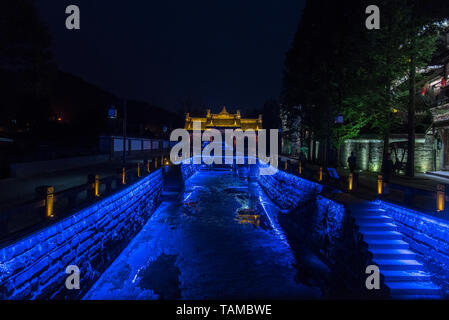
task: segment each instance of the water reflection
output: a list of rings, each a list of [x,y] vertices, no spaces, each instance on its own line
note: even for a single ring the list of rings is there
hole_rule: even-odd
[[[260,218],[261,216],[257,214],[245,214],[239,213],[238,216],[237,220],[238,220],[240,224],[251,224],[257,227],[261,226],[260,225]]]

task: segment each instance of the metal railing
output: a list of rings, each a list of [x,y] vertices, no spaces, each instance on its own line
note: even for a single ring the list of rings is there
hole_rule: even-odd
[[[385,182],[382,175],[378,175],[375,183],[364,187],[372,193],[377,195],[377,199],[386,200],[419,209],[424,210],[428,213],[438,214],[440,217],[446,215],[449,219],[449,185],[443,184],[438,184],[434,187],[426,190],[389,182]],[[318,183],[332,187],[348,193],[356,193],[360,191],[360,187],[357,174],[350,173],[344,176],[332,174],[332,168],[320,167],[316,169],[304,166],[301,162],[295,163],[288,160],[280,161],[279,168],[284,171]]]
[[[158,157],[138,164],[131,168],[122,167],[117,169],[117,173],[100,179],[99,175],[93,174],[88,174],[86,183],[56,193],[53,186],[41,186],[36,189],[37,199],[25,203],[19,206],[8,208],[0,209],[0,243],[5,244],[6,242],[13,241],[26,235],[50,225],[79,211],[84,208],[93,204],[100,200],[120,191],[147,176],[169,162],[167,157]]]

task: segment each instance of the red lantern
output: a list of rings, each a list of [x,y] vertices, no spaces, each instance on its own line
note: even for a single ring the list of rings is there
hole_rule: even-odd
[[[425,96],[426,92],[426,87],[423,87],[421,91],[421,95],[424,96]]]
[[[444,87],[446,86],[446,81],[444,76],[441,80],[441,86]]]

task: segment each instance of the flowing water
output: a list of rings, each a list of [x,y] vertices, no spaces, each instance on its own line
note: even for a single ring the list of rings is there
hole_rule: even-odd
[[[185,189],[178,199],[164,202],[157,209],[141,231],[121,254],[102,275],[84,298],[89,299],[282,299],[319,298],[321,294],[319,289],[298,282],[295,256],[277,222],[278,210],[267,198],[256,182],[250,182],[235,175],[231,172],[209,171],[196,173],[185,183]]]

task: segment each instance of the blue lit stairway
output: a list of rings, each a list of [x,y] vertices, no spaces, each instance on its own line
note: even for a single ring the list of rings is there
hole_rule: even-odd
[[[416,258],[416,254],[409,249],[409,244],[403,240],[402,234],[398,232],[393,219],[387,215],[385,211],[374,204],[364,204],[360,205],[353,205],[350,208],[365,242],[368,244],[368,249],[373,255],[373,261],[379,268],[384,277],[385,284],[390,290],[393,299],[440,299],[440,288],[431,281],[430,275],[423,270],[423,265]]]

